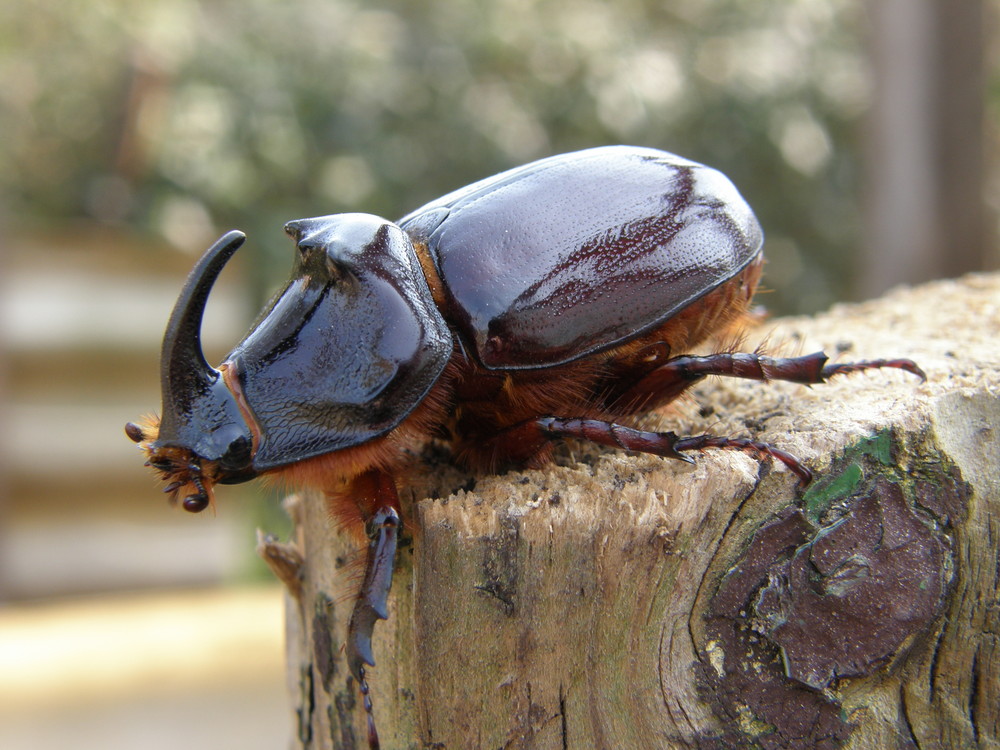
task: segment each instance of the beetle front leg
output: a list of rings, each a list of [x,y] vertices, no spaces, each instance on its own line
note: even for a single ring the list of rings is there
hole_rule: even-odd
[[[368,490],[361,499],[373,509],[366,522],[366,529],[369,539],[364,577],[349,622],[346,649],[348,668],[358,682],[368,720],[368,739],[370,749],[380,746],[374,719],[373,708],[366,676],[366,665],[375,666],[372,650],[372,638],[375,622],[388,618],[388,596],[391,586],[398,539],[402,524],[397,491],[391,476],[373,471],[357,481]]]
[[[375,621],[388,619],[387,599],[391,584],[399,531],[402,524],[397,511],[391,507],[377,509],[375,515],[366,523],[369,540],[364,578],[350,620],[348,634],[348,667],[359,680],[365,665],[374,666],[371,642]]]
[[[648,409],[673,400],[696,382],[709,375],[725,376],[763,381],[780,380],[803,384],[819,384],[836,375],[847,374],[870,369],[892,368],[904,370],[926,380],[926,375],[917,364],[908,359],[888,359],[866,360],[850,363],[829,363],[824,351],[790,358],[768,356],[756,353],[741,353],[726,352],[703,356],[680,356],[672,358],[642,377],[614,398],[616,411],[631,412]]]

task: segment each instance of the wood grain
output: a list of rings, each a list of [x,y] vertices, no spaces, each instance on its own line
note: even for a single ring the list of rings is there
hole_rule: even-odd
[[[473,478],[451,467],[439,449],[432,447],[403,489],[410,543],[401,549],[387,620],[376,627],[376,666],[370,673],[375,714],[385,748],[997,747],[1000,742],[1000,608],[997,597],[1000,526],[1000,349],[1000,275],[931,284],[815,317],[770,321],[751,334],[750,347],[766,337],[768,351],[789,354],[824,349],[839,361],[886,356],[912,357],[929,373],[927,384],[901,372],[873,372],[814,387],[719,380],[699,386],[687,401],[642,423],[688,435],[707,432],[765,440],[802,458],[818,475],[805,493],[788,472],[735,452],[705,452],[693,465],[572,444],[547,469]],[[285,561],[301,553],[300,595],[288,597],[289,684],[298,718],[297,748],[365,748],[364,714],[341,651],[356,576],[354,543],[331,527],[320,500],[304,496],[291,501],[298,535],[291,548],[270,540],[262,546]]]

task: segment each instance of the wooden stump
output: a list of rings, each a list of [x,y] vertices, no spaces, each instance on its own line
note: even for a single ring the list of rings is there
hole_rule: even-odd
[[[817,480],[803,493],[788,472],[734,452],[706,451],[694,465],[573,444],[548,469],[469,478],[434,456],[403,489],[410,543],[401,549],[387,622],[378,623],[370,682],[383,748],[779,748],[1000,747],[1000,619],[998,541],[1000,537],[1000,276],[977,276],[900,291],[876,302],[840,307],[814,319],[784,319],[760,326],[770,351],[786,354],[824,349],[836,360],[910,356],[928,371],[928,383],[894,370],[843,377],[814,388],[716,379],[697,388],[690,399],[643,422],[680,433],[751,436],[792,452],[814,469]],[[262,542],[261,551],[296,589],[288,596],[288,676],[298,723],[295,748],[366,748],[365,716],[341,649],[355,586],[356,543],[336,533],[317,497],[290,500],[297,536],[292,543]]]

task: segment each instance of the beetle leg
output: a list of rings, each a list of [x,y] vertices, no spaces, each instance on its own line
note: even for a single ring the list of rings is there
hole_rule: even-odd
[[[812,472],[793,455],[766,443],[741,438],[721,437],[704,434],[703,435],[681,438],[677,439],[673,447],[675,451],[705,450],[709,448],[739,450],[749,454],[758,460],[767,459],[775,459],[783,464],[798,477],[800,486],[804,487],[812,481]]]
[[[589,419],[544,417],[525,424],[534,425],[537,430],[551,439],[567,437],[587,440],[602,445],[692,462],[691,458],[683,453],[690,450],[719,449],[738,450],[749,454],[758,459],[774,459],[782,463],[799,478],[800,485],[807,485],[812,480],[812,473],[793,455],[762,442],[744,439],[704,435],[689,437],[680,437],[672,432],[654,432],[635,429],[605,421]]]
[[[902,369],[918,376],[922,381],[926,381],[927,377],[923,370],[914,362],[908,359],[879,359],[847,363],[840,363],[828,364],[823,367],[822,376],[824,381],[830,377],[840,374],[849,374],[868,369],[891,368]]]
[[[703,356],[679,356],[671,359],[645,375],[615,398],[615,410],[629,412],[641,410],[671,401],[696,382],[709,375],[716,375],[764,381],[780,380],[804,384],[821,384],[834,375],[851,373],[869,369],[892,368],[905,370],[925,380],[926,376],[915,363],[907,359],[883,359],[834,364],[827,364],[827,356],[822,352],[791,358],[772,357],[756,353],[735,353],[726,352]]]
[[[368,739],[370,748],[378,748],[379,744],[365,667],[375,665],[372,649],[372,635],[376,621],[388,618],[387,599],[391,585],[398,537],[402,524],[399,512],[399,499],[392,478],[385,474],[379,473],[363,476],[373,483],[371,498],[366,498],[374,501],[374,509],[366,523],[369,540],[364,578],[349,621],[346,651],[348,668],[358,682],[368,720]]]
[[[375,621],[388,619],[387,599],[391,583],[399,529],[401,521],[395,508],[380,508],[367,524],[370,540],[368,545],[366,567],[362,585],[351,616],[349,627],[348,667],[357,678],[365,664],[371,666],[375,664],[372,652],[371,639]]]

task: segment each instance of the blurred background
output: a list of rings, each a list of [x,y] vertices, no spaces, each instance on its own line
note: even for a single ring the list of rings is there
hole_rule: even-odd
[[[293,724],[283,685],[281,594],[254,558],[254,527],[288,533],[277,499],[254,487],[222,488],[217,516],[170,510],[121,426],[159,407],[158,349],[165,321],[185,275],[200,253],[224,230],[241,227],[250,237],[213,292],[204,331],[209,361],[219,362],[286,274],[293,247],[280,228],[289,219],[359,209],[393,218],[461,185],[535,158],[596,145],[626,143],[671,150],[724,170],[754,206],[767,234],[766,295],[757,298],[774,313],[810,313],[839,301],[868,298],[894,285],[997,268],[996,45],[997,0],[620,0],[612,4],[593,0],[288,0],[153,0],[37,0],[0,9],[0,748],[272,748],[285,746]]]

